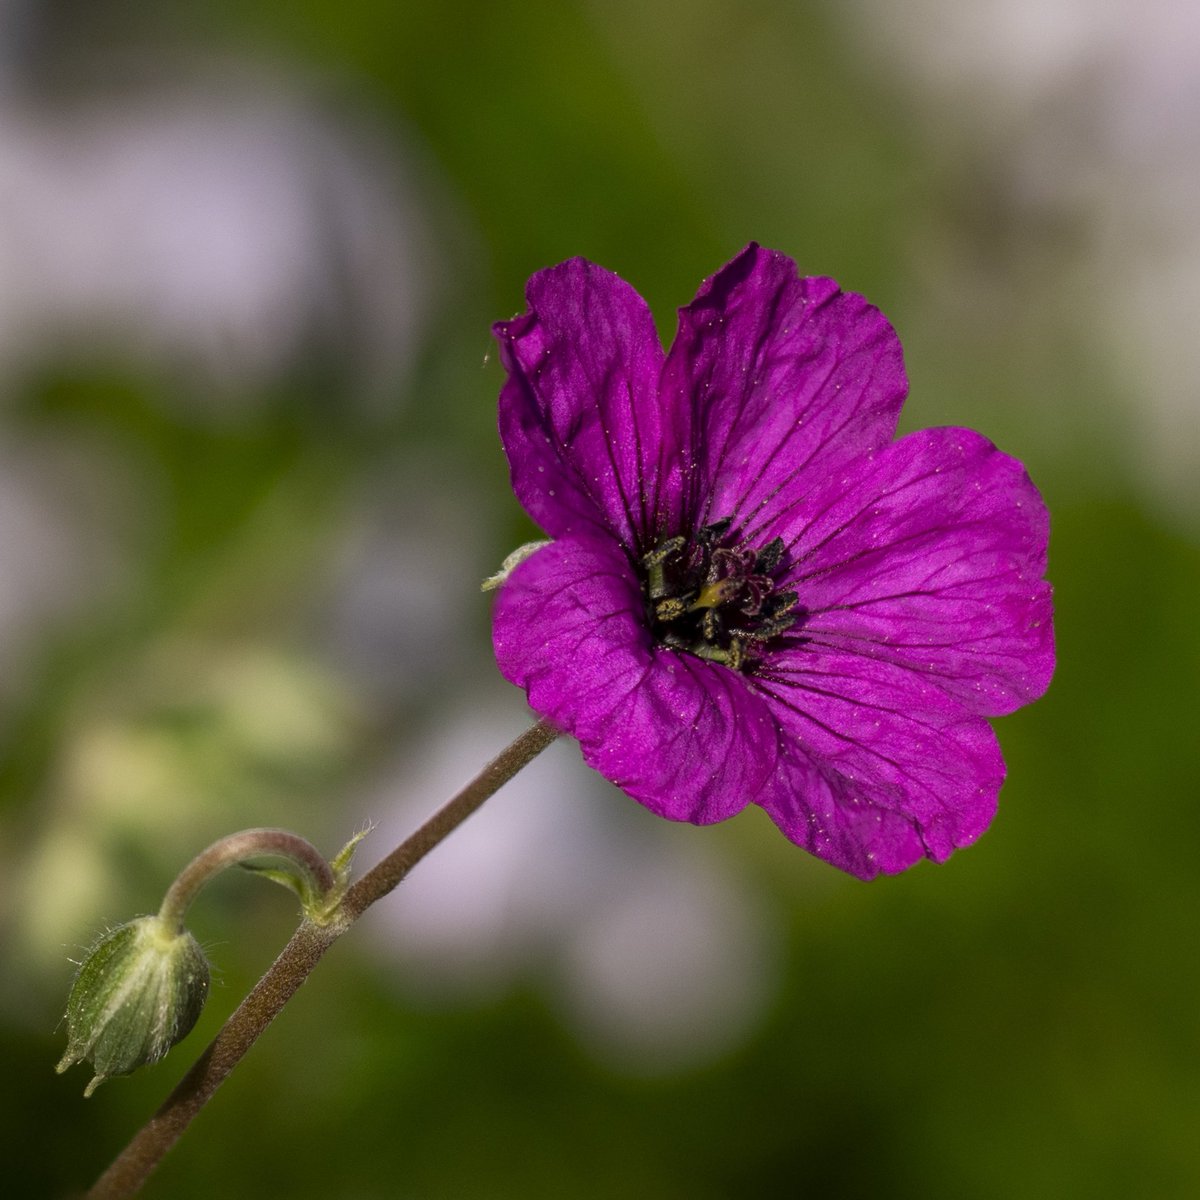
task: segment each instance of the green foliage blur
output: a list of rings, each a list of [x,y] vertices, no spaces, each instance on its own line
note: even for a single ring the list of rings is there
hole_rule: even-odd
[[[993,829],[946,864],[865,885],[804,857],[753,811],[715,829],[668,828],[670,838],[706,842],[754,891],[780,932],[778,972],[762,1017],[724,1053],[670,1071],[630,1072],[590,1052],[561,1020],[534,968],[472,1003],[435,1003],[393,986],[394,964],[358,929],[330,955],[180,1143],[145,1192],[148,1197],[570,1198],[1186,1196],[1200,1194],[1200,975],[1192,948],[1200,914],[1195,716],[1200,646],[1197,522],[1146,487],[1146,463],[1127,452],[1138,409],[1111,345],[1092,330],[1086,239],[1021,211],[983,149],[948,137],[831,3],[532,0],[519,4],[372,0],[170,0],[150,8],[103,1],[46,7],[47,93],[86,103],[88,79],[133,58],[145,75],[202,59],[289,80],[406,163],[422,210],[429,271],[414,302],[424,326],[404,380],[370,404],[322,354],[238,396],[232,416],[180,402],[178,379],[111,354],[44,355],[5,395],[0,424],[9,455],[67,446],[85,481],[60,496],[66,510],[114,512],[120,581],[38,627],[0,691],[0,1051],[6,1196],[50,1198],[85,1188],[161,1100],[291,932],[289,898],[248,878],[221,879],[197,906],[194,928],[221,975],[198,1029],[161,1064],[81,1098],[83,1071],[56,1077],[70,962],[105,927],[156,907],[174,872],[213,837],[253,824],[285,824],[332,851],[353,834],[364,810],[351,803],[385,760],[417,754],[450,712],[497,696],[480,579],[533,530],[510,494],[493,418],[499,375],[488,325],[519,310],[529,273],[577,253],[617,270],[648,298],[669,341],[675,306],[751,238],[877,302],[904,340],[912,389],[904,425],[970,424],[1025,462],[1051,506],[1060,663],[1048,696],[998,725],[1010,772]],[[364,495],[383,505],[398,535],[456,553],[444,596],[455,622],[419,669],[401,660],[423,633],[414,625],[389,667],[403,683],[375,687],[326,651],[331,572]],[[527,868],[553,870],[556,845],[547,840]],[[368,837],[360,863],[390,848]]]

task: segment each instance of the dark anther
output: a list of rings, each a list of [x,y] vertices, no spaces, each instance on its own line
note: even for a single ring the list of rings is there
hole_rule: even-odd
[[[795,591],[773,593],[764,604],[762,610],[764,617],[778,617],[791,612],[795,609],[798,603],[798,595]]]
[[[725,541],[733,521],[727,518],[702,526],[691,539],[679,534],[660,543],[640,559],[649,621],[657,642],[740,671],[750,669],[761,657],[766,644],[792,629],[806,615],[793,591],[778,591],[774,574],[783,562],[786,547],[779,536],[760,549],[738,541]]]
[[[643,556],[642,562],[647,568],[663,564],[668,559],[678,553],[686,543],[686,538],[680,534],[665,541]]]
[[[651,600],[659,600],[668,594],[668,586],[666,579],[665,564],[682,550],[686,544],[686,540],[681,534],[665,541],[642,557],[641,562],[646,569],[646,584],[648,595]]]
[[[729,529],[732,523],[732,518],[723,518],[700,528],[695,536],[701,544],[708,545],[717,542]]]
[[[768,545],[758,552],[755,563],[755,572],[762,574],[769,574],[775,570],[781,560],[784,549],[784,543],[782,537],[776,536]]]

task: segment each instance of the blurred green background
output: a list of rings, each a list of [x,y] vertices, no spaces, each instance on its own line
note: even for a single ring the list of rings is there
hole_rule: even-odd
[[[509,491],[493,415],[499,376],[488,325],[519,310],[528,274],[576,253],[615,269],[647,296],[669,341],[675,307],[749,239],[763,241],[878,303],[903,337],[912,387],[904,425],[972,424],[1026,462],[1052,509],[1060,669],[1045,700],[998,725],[1010,773],[993,830],[947,863],[865,886],[803,856],[755,810],[710,830],[662,824],[589,774],[572,746],[556,746],[333,952],[168,1158],[146,1196],[399,1197],[1192,1196],[1200,1193],[1196,701],[1200,653],[1195,309],[1200,249],[1187,196],[1200,168],[1200,88],[1189,65],[1200,23],[1179,5],[1031,3],[533,0],[524,3],[10,0],[0,5],[0,1055],[5,1195],[62,1196],[87,1185],[157,1105],[291,932],[290,898],[248,877],[220,879],[193,912],[220,979],[197,1031],[162,1064],[81,1099],[85,1069],[55,1076],[72,956],[106,925],[154,908],[174,874],[207,840],[246,825],[287,824],[332,852],[368,819],[380,825],[359,852],[371,862],[523,726],[523,697],[496,680],[479,580],[532,531]]]

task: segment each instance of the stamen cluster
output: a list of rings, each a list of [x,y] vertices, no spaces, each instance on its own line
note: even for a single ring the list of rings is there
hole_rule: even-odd
[[[743,672],[761,657],[761,647],[793,626],[798,618],[796,591],[780,591],[774,575],[783,560],[784,542],[779,536],[758,551],[745,543],[722,544],[732,523],[731,517],[703,526],[690,541],[683,534],[664,540],[642,558],[643,588],[652,632],[658,642]]]

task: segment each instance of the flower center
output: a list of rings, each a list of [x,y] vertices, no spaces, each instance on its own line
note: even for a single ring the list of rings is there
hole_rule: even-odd
[[[642,557],[643,587],[651,630],[657,642],[739,670],[746,670],[760,658],[763,645],[789,629],[798,619],[796,592],[778,590],[774,575],[784,554],[784,542],[778,537],[758,551],[744,543],[721,544],[732,522],[727,518],[701,528],[690,541],[683,534],[666,540]]]

